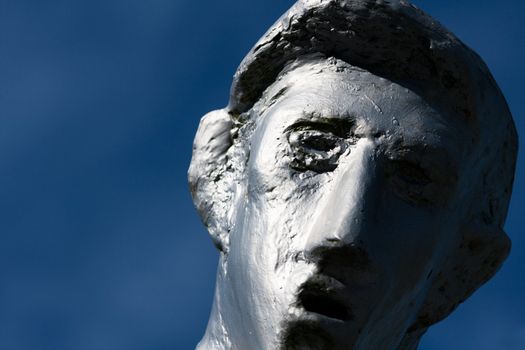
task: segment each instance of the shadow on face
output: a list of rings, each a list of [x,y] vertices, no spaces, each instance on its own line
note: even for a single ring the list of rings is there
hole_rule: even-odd
[[[243,268],[242,272],[231,271],[230,277],[243,292],[239,294],[242,305],[264,305],[270,295],[275,302],[271,309],[255,309],[250,321],[254,324],[272,318],[285,329],[280,332],[287,347],[297,343],[307,329],[312,333],[308,341],[321,348],[330,341],[350,347],[358,344],[363,349],[396,344],[415,318],[430,283],[431,271],[440,267],[444,250],[449,249],[457,239],[464,199],[457,190],[457,183],[464,170],[458,167],[465,155],[462,134],[465,130],[460,118],[441,114],[410,90],[367,72],[337,61],[324,60],[305,64],[289,72],[270,87],[250,114],[257,119],[251,135],[244,135],[250,144],[250,156],[246,170],[246,195],[241,217],[231,234],[230,260]],[[306,257],[301,263],[293,258],[298,256]]]
[[[503,231],[487,226],[484,230],[465,220],[471,218],[474,186],[469,182],[480,178],[479,167],[474,166],[470,130],[464,119],[428,104],[421,96],[403,86],[336,59],[307,59],[282,72],[249,112],[234,118],[224,110],[213,112],[204,118],[197,136],[190,176],[194,198],[215,242],[222,252],[217,284],[216,303],[220,303],[222,326],[237,344],[269,350],[276,347],[309,349],[340,348],[367,349],[398,347],[400,343],[414,345],[429,325],[446,316],[455,306],[495,272],[508,252],[509,243]],[[462,250],[470,242],[481,242],[478,253]],[[491,269],[479,270],[488,257],[496,257]],[[467,278],[455,275],[461,270]]]

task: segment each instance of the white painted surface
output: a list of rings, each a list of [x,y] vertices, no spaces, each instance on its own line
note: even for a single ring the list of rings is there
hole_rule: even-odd
[[[343,60],[307,50],[283,64],[278,74],[250,103],[243,91],[243,79],[256,79],[252,72],[264,55],[257,46],[242,63],[235,80],[229,107],[204,116],[196,137],[189,177],[195,204],[221,253],[214,306],[206,334],[197,349],[415,349],[426,328],[443,318],[497,271],[508,252],[509,242],[501,227],[505,218],[516,153],[516,141],[512,119],[503,99],[485,67],[477,71],[462,71],[462,64],[452,68],[461,97],[437,96],[441,82],[426,88],[409,72],[405,81],[398,81],[403,67],[408,65],[417,73],[419,62],[400,62],[390,80]],[[340,15],[346,8],[350,22],[358,20],[363,7],[376,16],[387,10],[412,17],[431,28],[443,29],[402,0],[374,7],[375,1],[302,1],[282,18],[289,19],[314,7],[323,11],[335,3]],[[451,36],[439,43],[430,41],[431,50],[449,42],[458,46],[448,57],[455,53],[474,65],[482,64]],[[288,30],[281,19],[260,42],[279,40],[276,34]],[[479,78],[478,90],[460,84]],[[367,33],[372,52],[376,45],[372,33]],[[422,62],[421,75],[429,73]],[[313,21],[317,15],[306,14]]]

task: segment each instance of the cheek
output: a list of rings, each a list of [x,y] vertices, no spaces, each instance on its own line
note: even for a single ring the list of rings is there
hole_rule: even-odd
[[[244,241],[250,241],[250,245],[254,248],[254,254],[260,257],[261,264],[271,263],[275,264],[294,252],[301,251],[305,248],[300,243],[311,229],[312,221],[322,194],[320,182],[322,177],[311,174],[306,175],[293,172],[288,166],[289,160],[283,156],[279,159],[274,158],[281,148],[277,145],[268,145],[263,152],[257,151],[248,168],[249,183],[247,197],[245,201],[245,207],[246,216],[243,223]],[[250,237],[246,237],[248,230]]]
[[[281,135],[268,135],[263,139],[255,139],[256,142],[251,145],[250,159],[248,165],[248,172],[249,180],[253,185],[264,186],[266,190],[271,189],[281,183],[284,177],[289,177],[289,169],[285,166],[289,161],[288,149],[285,137]]]
[[[375,227],[369,232],[368,241],[377,259],[385,269],[386,274],[395,278],[395,283],[406,290],[415,290],[420,283],[425,281],[432,271],[440,265],[443,250],[451,244],[457,234],[453,215],[443,210],[439,211],[430,211],[426,209],[416,208],[394,198],[387,202],[382,202],[386,205],[380,207],[377,218]]]

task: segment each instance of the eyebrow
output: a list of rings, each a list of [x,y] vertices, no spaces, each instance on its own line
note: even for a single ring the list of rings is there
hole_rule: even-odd
[[[292,130],[296,131],[299,130],[317,130],[325,132],[329,132],[337,136],[344,138],[351,136],[352,132],[356,127],[355,118],[325,117],[321,117],[310,114],[308,119],[305,117],[299,119],[285,129],[285,133]]]
[[[290,87],[286,86],[282,88],[275,93],[270,96],[269,97],[266,101],[266,103],[264,107],[263,106],[263,110],[265,110],[269,108],[278,102],[285,94],[289,89],[289,88]]]
[[[392,149],[393,153],[402,157],[396,157],[392,160],[400,159],[410,161],[417,161],[430,170],[442,172],[457,179],[459,175],[459,169],[458,164],[459,160],[454,157],[450,151],[442,147],[425,144],[409,144],[405,145],[401,145]],[[411,155],[416,155],[415,159],[412,159]]]

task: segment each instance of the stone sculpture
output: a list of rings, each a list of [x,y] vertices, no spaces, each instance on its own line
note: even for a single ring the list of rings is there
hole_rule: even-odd
[[[220,254],[215,299],[207,331],[197,348],[252,350],[281,349],[416,349],[420,338],[431,325],[443,319],[497,271],[508,254],[511,245],[503,227],[512,186],[517,148],[517,135],[506,101],[483,61],[444,27],[405,0],[300,0],[276,22],[244,59],[234,77],[229,106],[203,116],[195,140],[189,180],[195,204]]]

